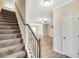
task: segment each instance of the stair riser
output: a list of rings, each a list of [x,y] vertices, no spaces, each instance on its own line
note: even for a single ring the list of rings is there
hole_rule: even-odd
[[[13,17],[6,17],[0,16],[0,19],[11,20],[15,20],[16,22],[17,19]]]
[[[3,58],[22,58],[26,57],[26,52],[24,51],[21,51],[17,52],[13,54],[9,55]]]
[[[0,24],[17,24],[19,23],[14,23],[4,22],[0,22]]]
[[[26,53],[22,53],[24,54],[21,54],[15,58],[26,58],[26,56],[27,58]]]
[[[9,16],[13,17],[14,17],[16,16],[12,13],[5,12],[1,13],[2,15],[3,16],[9,17]],[[7,16],[7,15],[8,15],[8,16]]]
[[[16,31],[8,31],[4,30],[6,31],[0,31],[0,34],[11,34],[16,33],[20,33],[19,29],[18,31],[14,30]]]
[[[10,13],[4,13],[2,14],[4,17],[15,17],[15,15]],[[9,16],[7,16],[7,15],[8,15]]]
[[[7,39],[5,40],[12,39],[21,38],[21,34],[10,34],[8,35],[0,35],[0,40],[4,40]]]
[[[10,26],[3,26],[5,27],[1,26],[3,27],[0,26],[0,29],[6,29],[4,30],[11,29],[15,29],[13,30],[18,29],[19,31],[19,27],[17,25],[16,27],[12,26],[8,27]]]
[[[9,26],[18,26],[18,24],[0,24],[0,26],[6,26],[4,25]]]
[[[3,9],[1,10],[1,13],[3,16],[7,16],[8,17],[8,16],[14,16],[15,17],[15,12],[9,11],[8,10],[5,10]],[[9,15],[7,16],[7,15]]]
[[[22,42],[22,39],[15,39],[17,40],[13,39],[15,40],[11,39],[6,40],[0,41],[0,48],[2,48],[14,45],[18,44]]]
[[[8,15],[3,15],[3,17],[7,18],[11,18],[12,19],[13,18],[14,20],[15,16],[10,15],[6,16]]]
[[[0,22],[12,23],[17,23],[17,21],[10,21],[0,20]]]
[[[0,21],[6,21],[7,22],[8,21],[13,22],[17,22],[17,20],[10,20],[12,19],[9,20],[5,19],[7,20],[3,19],[0,19]]]
[[[4,49],[4,51],[0,51],[0,57],[4,57],[4,56],[12,54],[20,51],[23,50],[23,48],[22,50],[23,46],[16,46],[16,47]]]

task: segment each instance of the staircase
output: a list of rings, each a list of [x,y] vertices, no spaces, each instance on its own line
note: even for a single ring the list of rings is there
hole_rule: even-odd
[[[24,44],[23,45],[23,40],[21,35],[19,27],[15,13],[15,12],[3,9],[2,9],[0,13],[0,58],[26,58],[27,57]]]

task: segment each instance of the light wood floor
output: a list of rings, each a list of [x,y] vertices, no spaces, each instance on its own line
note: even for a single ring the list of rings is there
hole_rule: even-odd
[[[44,58],[69,58],[67,56],[60,54],[54,51],[53,50],[53,42],[52,38],[47,35],[46,35],[42,37],[41,42],[41,57]]]

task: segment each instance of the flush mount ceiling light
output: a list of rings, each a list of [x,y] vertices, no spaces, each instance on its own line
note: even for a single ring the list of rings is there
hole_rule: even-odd
[[[39,18],[40,22],[43,23],[47,23],[48,21],[48,19],[44,18]]]
[[[42,2],[42,6],[45,6],[46,7],[51,5],[52,4],[52,0],[43,0]]]
[[[43,2],[44,6],[49,6],[51,2],[50,0],[44,0]]]

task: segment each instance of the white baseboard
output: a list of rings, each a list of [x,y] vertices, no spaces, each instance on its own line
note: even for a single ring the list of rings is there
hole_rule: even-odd
[[[67,55],[65,53],[54,48],[54,51],[63,55]]]
[[[29,46],[28,44],[24,46],[26,47],[25,50],[26,48],[28,58],[35,58],[35,55],[34,55],[32,50]]]

